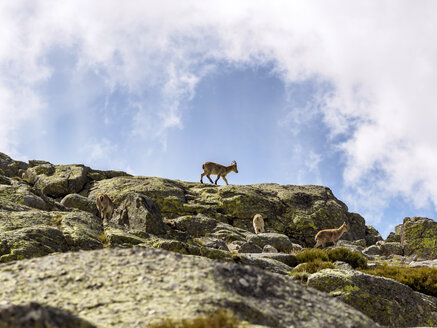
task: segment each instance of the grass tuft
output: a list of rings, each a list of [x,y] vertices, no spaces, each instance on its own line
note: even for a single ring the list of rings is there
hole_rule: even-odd
[[[424,267],[418,268],[395,266],[384,263],[383,265],[372,269],[362,270],[359,271],[377,276],[389,278],[393,279],[412,288],[413,290],[436,297],[437,297],[437,268]]]
[[[357,251],[353,251],[349,249],[345,248],[334,248],[326,250],[327,255],[332,262],[338,261],[342,261],[347,263],[351,265],[354,269],[356,268],[367,269],[367,258]]]
[[[235,316],[230,310],[220,310],[215,313],[198,317],[193,319],[184,319],[179,321],[167,320],[160,323],[149,326],[151,328],[237,328],[239,325],[239,320]]]
[[[314,248],[309,248],[303,250],[296,253],[296,258],[299,264],[300,263],[304,263],[311,262],[317,259],[321,260],[322,261],[329,261],[329,258],[325,251],[320,249]]]

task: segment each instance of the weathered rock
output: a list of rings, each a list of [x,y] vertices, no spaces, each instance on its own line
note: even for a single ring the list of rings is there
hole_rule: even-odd
[[[310,276],[308,280],[308,286],[327,292],[331,295],[342,300],[368,316],[381,325],[395,327],[433,326],[437,325],[437,298],[416,292],[409,287],[394,280],[375,276],[363,273],[358,271],[325,269]]]
[[[437,258],[437,222],[431,219],[418,217],[414,217],[412,218],[406,217],[403,222],[401,237],[401,243],[404,249],[404,253],[406,256],[413,255],[417,255],[419,258],[432,260]]]
[[[225,251],[229,251],[228,247],[224,241],[215,238],[207,237],[199,237],[201,238],[197,238],[196,241],[205,247],[211,248],[224,250]]]
[[[87,175],[89,168],[82,165],[62,165],[43,164],[34,166],[27,169],[26,174],[28,176],[31,183],[45,194],[52,197],[63,197],[68,194],[73,193],[78,193],[83,187],[87,181]]]
[[[95,326],[86,321],[75,316],[69,312],[55,307],[41,305],[33,302],[17,305],[4,305],[0,306],[0,327],[21,328],[75,328],[79,327],[84,328],[95,328]]]
[[[349,213],[345,204],[335,198],[329,188],[317,186],[283,186],[275,184],[261,184],[246,186],[218,186],[206,184],[183,182],[159,178],[137,177],[116,177],[97,181],[94,185],[88,197],[93,198],[100,192],[106,192],[116,204],[121,203],[129,193],[137,193],[154,199],[158,205],[163,216],[170,219],[185,216],[203,215],[248,231],[252,231],[252,219],[255,213],[262,214],[269,229],[287,235],[293,242],[309,246],[314,246],[314,237],[318,230],[340,226],[345,221],[351,225],[351,231],[343,236],[347,240],[364,239],[364,219],[357,214]]]
[[[333,327],[379,327],[374,322],[358,311],[339,301],[315,290],[306,288],[293,281],[291,277],[272,274],[256,268],[232,264],[224,264],[197,257],[179,255],[174,253],[157,250],[129,249],[107,249],[98,251],[67,253],[0,266],[0,280],[2,284],[0,291],[0,301],[7,299],[13,303],[33,301],[63,308],[99,327],[115,327],[119,328],[150,325],[166,319],[178,320],[216,311],[221,308],[233,311],[237,317],[250,323],[272,327],[328,328]]]
[[[19,176],[20,178],[19,171],[22,170],[26,170],[28,166],[26,163],[20,161],[16,161],[12,159],[7,155],[3,153],[0,152],[0,174],[3,175],[10,177],[15,177]]]
[[[73,194],[69,194],[64,197],[61,201],[60,203],[66,207],[70,208],[74,208],[91,213],[95,215],[99,215],[97,207],[95,201],[93,201],[81,195],[74,193]]]
[[[372,245],[363,250],[363,254],[366,255],[382,255],[380,248],[376,245]]]
[[[436,267],[437,269],[437,259],[433,260],[417,261],[413,261],[408,264],[410,265],[408,266],[417,268],[422,267]]]
[[[0,210],[0,262],[9,262],[9,261],[46,255],[55,252],[64,252],[69,250],[90,249],[102,248],[102,244],[97,237],[102,234],[103,230],[100,220],[96,217],[86,212],[75,211],[73,212],[51,212],[31,210],[22,212],[18,211],[13,212]]]
[[[334,248],[338,248],[342,247],[347,248],[353,251],[357,251],[360,252],[364,250],[364,247],[360,246],[363,244],[360,242],[358,243],[345,240],[339,240],[335,246],[334,247]]]
[[[262,250],[263,253],[278,253],[278,250],[274,247],[270,245],[265,245]]]
[[[379,241],[378,240],[377,245],[380,249],[382,255],[388,256],[393,255],[403,255],[403,249],[400,242],[389,242]]]
[[[45,195],[40,191],[19,180],[13,179],[8,179],[6,184],[0,184],[0,208],[5,210],[14,211],[23,211],[35,209],[44,210],[61,210],[66,208]]]
[[[154,234],[165,234],[167,230],[163,222],[159,208],[152,199],[138,194],[133,193],[128,195],[117,209],[116,213],[112,216],[111,222],[115,223],[122,226],[126,226],[130,229],[139,230]]]
[[[295,255],[290,254],[278,253],[251,253],[253,254],[248,254],[251,258],[256,259],[270,259],[281,262],[285,264],[291,268],[287,268],[288,272],[289,271],[298,264],[298,262]]]
[[[97,181],[93,187],[88,197],[93,200],[101,191],[108,194],[115,204],[120,204],[129,195],[134,193],[151,198],[156,202],[163,216],[169,218],[175,218],[179,216],[195,214],[191,212],[186,213],[183,205],[186,201],[183,183],[177,181],[166,179],[152,177],[148,178],[144,177],[129,177],[121,176]]]
[[[242,244],[239,249],[238,252],[241,253],[262,253],[263,251],[264,250],[260,247],[251,242],[247,242],[243,244]]]
[[[212,232],[216,228],[219,223],[220,222],[216,220],[202,215],[191,216],[184,216],[171,220],[166,220],[166,223],[171,227],[178,230],[186,232],[189,235],[193,237],[201,237],[207,234]]]
[[[285,235],[276,233],[264,233],[256,235],[252,234],[247,237],[247,241],[259,246],[261,249],[266,245],[270,245],[276,248],[279,252],[289,253],[292,249],[292,243],[289,238]]]
[[[353,270],[353,267],[349,264],[345,262],[341,261],[335,261],[333,264],[340,269],[345,270]]]
[[[388,242],[401,242],[401,238],[400,234],[392,232],[390,232],[390,233],[387,237],[385,241]]]
[[[369,225],[368,224],[365,228],[365,235],[364,239],[366,240],[366,246],[370,246],[376,244],[377,241],[383,240],[383,239],[377,230],[373,227]]]

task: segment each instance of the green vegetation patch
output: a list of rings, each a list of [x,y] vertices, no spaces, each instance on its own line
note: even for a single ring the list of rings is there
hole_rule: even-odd
[[[346,248],[334,248],[332,249],[325,250],[331,262],[339,261],[342,261],[347,263],[351,265],[354,269],[357,268],[367,269],[367,259],[360,252],[351,250]]]
[[[298,262],[299,263],[303,263],[310,262],[314,261],[318,259],[322,261],[329,261],[329,258],[325,251],[321,249],[315,248],[311,248],[313,249],[305,249],[296,253],[296,258]]]
[[[160,323],[151,325],[150,328],[235,328],[239,327],[239,320],[235,316],[230,310],[220,310],[215,313],[198,317],[193,319],[183,319],[179,321],[170,320],[166,320]]]
[[[373,269],[361,270],[362,272],[370,274],[377,276],[389,278],[393,279],[412,288],[413,290],[436,297],[437,297],[437,268],[424,267],[418,268],[405,267],[389,265],[385,263],[381,266],[377,267]]]
[[[346,248],[336,248],[324,250],[316,248],[310,249],[305,249],[297,253],[296,256],[298,263],[303,263],[312,262],[316,260],[335,262],[336,261],[341,261],[345,262],[349,264],[354,268],[360,268],[364,269],[367,268],[367,260],[361,253],[357,251],[353,251]]]

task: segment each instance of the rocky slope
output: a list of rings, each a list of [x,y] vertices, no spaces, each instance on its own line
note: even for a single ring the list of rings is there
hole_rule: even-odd
[[[0,293],[0,299],[4,306],[38,301],[46,312],[51,306],[70,311],[98,327],[142,327],[167,317],[177,319],[190,317],[224,308],[231,309],[240,320],[269,327],[376,327],[378,323],[391,326],[437,325],[437,298],[412,292],[401,294],[409,301],[394,303],[389,300],[377,302],[367,296],[370,292],[349,294],[350,290],[362,290],[352,277],[344,280],[354,282],[330,291],[331,282],[316,278],[321,274],[331,275],[328,269],[316,274],[308,282],[315,288],[339,297],[333,298],[293,281],[288,274],[297,263],[294,252],[314,245],[314,235],[321,229],[337,227],[346,222],[352,227],[339,244],[361,252],[371,260],[401,261],[415,265],[437,266],[437,222],[424,218],[407,218],[386,241],[358,214],[349,212],[347,206],[333,195],[330,189],[322,186],[299,186],[270,184],[218,186],[150,177],[133,177],[123,172],[94,170],[82,165],[56,165],[43,161],[18,162],[0,152],[0,263],[0,279],[5,287]],[[103,222],[97,215],[95,196],[104,191],[114,200],[117,209],[110,222]],[[253,234],[252,219],[257,212],[265,218],[267,234]],[[383,278],[373,277],[382,295],[391,295],[394,287]],[[381,315],[381,310],[393,313],[393,317]],[[407,316],[411,311],[419,312],[421,316]],[[4,314],[18,308],[6,308]],[[3,319],[0,308],[0,328]]]

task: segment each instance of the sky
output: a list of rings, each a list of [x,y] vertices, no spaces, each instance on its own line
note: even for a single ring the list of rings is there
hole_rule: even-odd
[[[227,164],[237,160],[239,173],[229,173],[229,183],[242,185],[266,182],[299,185],[313,184],[328,186],[338,198],[348,205],[349,211],[359,213],[385,237],[406,216],[423,216],[435,219],[437,206],[437,54],[437,2],[424,0],[414,2],[403,0],[311,1],[276,0],[162,1],[68,0],[60,1],[17,0],[0,2],[0,151],[18,160],[42,159],[57,164],[82,163],[96,169],[123,170],[135,175],[156,176],[187,181],[199,181],[202,162],[209,161]]]

